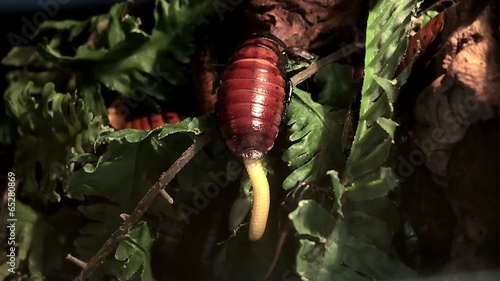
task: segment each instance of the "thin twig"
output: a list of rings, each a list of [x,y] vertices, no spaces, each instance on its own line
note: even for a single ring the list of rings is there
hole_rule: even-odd
[[[87,263],[75,257],[70,254],[68,254],[65,258],[76,265],[82,268],[86,268],[87,264]]]
[[[291,78],[292,85],[297,85],[304,81],[316,73],[321,69],[326,66],[340,59],[360,50],[360,49],[364,48],[364,42],[358,41],[360,42],[355,42],[321,59],[314,63],[304,70],[298,73]]]
[[[129,214],[124,213],[120,214],[120,218],[124,221],[125,221],[131,216],[127,215]]]
[[[160,194],[169,204],[173,204],[174,202],[173,198],[164,190],[162,190],[164,189],[160,190]]]
[[[90,276],[102,263],[107,256],[126,235],[129,231],[142,217],[159,193],[176,175],[195,155],[209,140],[210,138],[209,134],[205,134],[195,138],[193,143],[173,164],[166,172],[162,173],[157,182],[153,185],[145,196],[140,201],[133,212],[129,215],[118,229],[110,237],[90,260],[87,265],[73,281],[80,281],[87,280]]]

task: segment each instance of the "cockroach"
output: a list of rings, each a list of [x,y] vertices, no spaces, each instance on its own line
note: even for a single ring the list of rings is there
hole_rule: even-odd
[[[230,151],[244,163],[253,187],[253,202],[249,233],[249,240],[254,241],[261,239],[266,227],[270,202],[270,195],[269,186],[265,172],[260,161],[273,146],[278,133],[282,118],[291,97],[292,85],[286,73],[287,58],[285,53],[286,47],[282,41],[270,33],[254,34],[239,46],[228,62],[228,66],[222,75],[216,90],[218,97],[216,108],[219,127],[223,138]]]
[[[126,122],[126,117],[129,113],[129,109],[125,104],[124,99],[119,97],[115,99],[107,109],[107,114],[110,125],[117,130],[121,130]]]
[[[329,210],[333,207],[334,196],[332,190],[312,183],[303,182],[299,182],[285,198],[281,205],[280,234],[274,256],[264,279],[268,279],[272,273],[276,265],[284,245],[288,237],[294,230],[292,221],[288,217],[289,214],[297,208],[301,200],[313,200],[315,201]]]
[[[419,237],[416,230],[410,220],[403,217],[401,225],[394,237],[394,243],[400,260],[413,269],[420,270],[422,267],[422,258],[420,238]]]
[[[116,130],[126,129],[130,128],[134,129],[147,130],[151,130],[165,125],[166,124],[175,124],[180,122],[180,118],[178,114],[174,112],[167,112],[163,114],[153,114],[145,117],[137,118],[127,122],[120,126],[115,126]]]
[[[408,65],[411,61],[420,57],[427,51],[427,49],[434,41],[440,33],[443,27],[444,21],[444,12],[441,12],[432,19],[425,25],[414,35],[409,40],[406,52],[395,73],[394,77],[397,77]],[[344,127],[342,146],[344,157],[348,157],[350,152],[359,117],[359,112],[361,101],[361,95],[359,92],[355,92],[353,96]],[[448,2],[446,1],[440,1],[437,3],[444,2]]]
[[[107,109],[108,117],[111,126],[116,130],[120,130],[128,128],[146,130],[151,130],[162,126],[166,124],[173,124],[177,123],[181,121],[181,115],[174,111],[170,111],[162,113],[151,114],[148,116],[141,117],[130,120],[127,120],[130,114],[130,107],[126,103],[124,97],[117,97]]]
[[[208,35],[202,35],[199,39],[193,60],[194,85],[196,89],[196,93],[199,105],[201,115],[212,114],[215,110],[215,104],[217,99],[217,95],[213,94],[213,83],[216,77],[216,74],[214,61],[214,57],[209,40]]]
[[[399,75],[408,65],[413,59],[421,56],[426,51],[427,47],[433,43],[436,38],[440,33],[443,28],[445,12],[441,12],[434,17],[426,24],[414,35],[409,39],[408,46],[405,54],[396,71],[395,76]]]

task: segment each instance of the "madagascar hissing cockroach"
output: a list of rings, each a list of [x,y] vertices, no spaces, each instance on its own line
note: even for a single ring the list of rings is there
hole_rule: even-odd
[[[440,33],[443,27],[444,23],[444,13],[446,12],[441,12],[433,18],[426,24],[414,35],[409,39],[408,46],[405,54],[396,71],[395,76],[399,75],[408,65],[414,58],[417,58],[422,55],[429,45],[434,42],[436,38]]]
[[[125,98],[121,97],[117,97],[107,109],[108,113],[108,117],[110,125],[116,130],[120,130],[130,128],[134,129],[147,130],[151,130],[165,125],[166,124],[175,124],[181,121],[181,117],[180,114],[174,111],[169,111],[161,113],[151,114],[150,115],[133,119],[129,117],[131,108],[127,104]]]
[[[193,70],[194,75],[193,80],[199,105],[201,115],[212,114],[215,110],[215,104],[217,99],[217,95],[213,93],[213,84],[216,76],[215,65],[215,56],[210,43],[210,39],[206,33],[198,37],[195,53],[192,60]]]
[[[282,51],[286,47],[280,40],[269,34],[262,35],[255,35],[243,42],[230,59],[227,68],[221,77],[218,87],[217,113],[222,136],[230,150],[237,156],[244,160],[249,159],[259,160],[272,148],[281,122],[284,103],[290,94],[291,85],[286,75],[286,59]]]
[[[278,133],[283,114],[291,96],[292,86],[286,72],[287,59],[285,53],[286,47],[283,42],[270,33],[254,34],[240,45],[229,60],[227,68],[222,75],[217,90],[218,99],[216,106],[219,128],[227,146],[234,155],[243,161],[253,186],[253,203],[249,234],[249,239],[255,241],[261,239],[266,227],[270,203],[269,186],[264,169],[259,161],[273,146]]]
[[[166,124],[175,124],[180,122],[180,118],[178,114],[174,112],[168,112],[161,114],[154,114],[134,119],[130,121],[123,121],[119,122],[115,120],[115,121],[111,123],[115,129],[115,130],[119,130],[131,128],[131,129],[150,130],[163,126]],[[110,120],[112,120],[111,115],[110,116]],[[115,116],[114,119],[118,119]]]
[[[163,114],[154,114],[140,118],[129,121],[124,124],[123,129],[129,128],[136,129],[147,130],[151,130],[162,126],[166,124],[175,124],[181,121],[177,113],[173,112],[168,112]]]

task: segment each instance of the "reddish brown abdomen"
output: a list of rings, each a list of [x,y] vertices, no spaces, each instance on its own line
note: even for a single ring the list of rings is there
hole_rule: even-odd
[[[426,24],[414,35],[409,39],[408,46],[406,52],[395,73],[395,77],[399,75],[408,65],[412,61],[414,57],[422,55],[425,51],[428,46],[434,41],[436,37],[441,31],[443,27],[444,23],[444,11],[433,18]]]
[[[283,63],[279,56],[278,45],[266,39],[252,38],[244,43],[231,59],[228,67],[222,75],[218,90],[217,113],[222,136],[230,150],[238,156],[244,159],[260,159],[273,147],[279,128],[285,95],[285,80],[279,68]]]
[[[118,130],[130,128],[134,129],[151,130],[163,126],[166,124],[175,124],[181,121],[180,120],[178,114],[174,112],[169,112],[162,114],[154,114],[140,118],[135,119],[127,122],[123,125],[123,128],[114,128]]]

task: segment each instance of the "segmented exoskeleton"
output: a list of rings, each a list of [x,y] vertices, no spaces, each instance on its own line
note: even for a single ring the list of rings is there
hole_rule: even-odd
[[[286,48],[284,43],[270,33],[262,33],[253,35],[241,44],[229,60],[227,68],[222,75],[217,90],[218,99],[216,104],[217,116],[221,133],[230,151],[244,162],[246,168],[253,186],[253,204],[249,235],[249,239],[253,241],[261,239],[266,227],[270,203],[269,186],[265,172],[260,161],[273,146],[278,133],[283,114],[291,96],[292,85],[286,74],[286,66],[287,60],[284,52]]]

